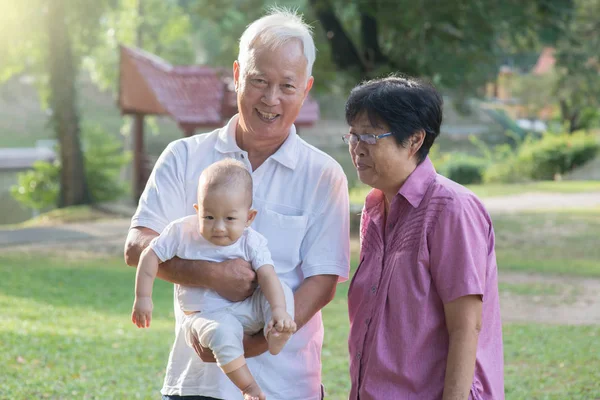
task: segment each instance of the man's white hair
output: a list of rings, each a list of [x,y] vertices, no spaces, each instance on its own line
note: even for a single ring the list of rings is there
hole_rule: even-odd
[[[312,75],[312,67],[314,63],[316,55],[316,50],[312,35],[312,27],[304,22],[301,15],[294,11],[279,7],[272,7],[267,15],[255,21],[248,26],[240,38],[238,59],[243,77],[247,71],[251,55],[251,50],[255,44],[260,43],[260,45],[272,49],[276,49],[285,44],[291,40],[298,40],[302,43],[304,55],[307,61],[306,72],[306,80]]]

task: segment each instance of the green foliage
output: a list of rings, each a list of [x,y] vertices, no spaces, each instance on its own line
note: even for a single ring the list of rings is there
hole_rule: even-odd
[[[131,158],[130,154],[122,152],[122,145],[118,139],[97,127],[88,127],[84,129],[83,137],[84,143],[84,155],[86,174],[91,195],[93,202],[103,202],[117,199],[125,194],[127,189],[124,182],[120,181],[119,177],[122,167],[128,163]]]
[[[122,167],[130,161],[130,154],[123,152],[120,143],[117,138],[104,132],[99,127],[84,127],[83,138],[85,172],[92,200],[96,203],[114,200],[125,194],[127,189],[124,183],[119,180],[119,174]],[[32,169],[19,174],[18,183],[11,188],[11,195],[20,203],[26,207],[36,210],[42,210],[56,206],[58,198],[60,185],[60,162],[51,163],[39,161],[35,163]]]
[[[486,160],[482,158],[473,156],[463,153],[448,153],[444,160],[441,164],[437,164],[439,173],[456,182],[464,185],[473,184],[478,184],[482,182],[484,172],[488,164]]]
[[[578,132],[571,134],[566,133],[560,134],[546,133],[540,140],[529,137],[518,148],[513,154],[491,166],[485,171],[484,182],[515,182],[533,180],[550,180],[588,162],[595,157],[600,149],[600,144],[595,136],[582,132]]]
[[[174,1],[150,0],[118,0],[116,6],[106,10],[100,22],[97,45],[85,57],[83,65],[86,70],[90,72],[93,81],[102,89],[109,89],[116,91],[118,87],[119,61],[119,44],[142,47],[146,51],[165,59],[170,63],[178,65],[195,63],[195,52],[193,40],[194,34],[190,16]]]
[[[17,184],[11,187],[11,194],[15,200],[24,206],[36,210],[42,210],[56,205],[59,192],[59,186],[60,166],[58,162],[52,163],[39,161],[34,164],[32,169],[19,174]]]

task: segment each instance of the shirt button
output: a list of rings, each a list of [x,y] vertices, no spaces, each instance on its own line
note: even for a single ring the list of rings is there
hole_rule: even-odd
[[[243,160],[244,158],[244,154],[241,154],[240,156]]]
[[[370,318],[367,318],[365,322],[367,326],[370,322]]]
[[[377,288],[376,286],[372,286],[371,291],[374,295],[375,294],[377,289]]]
[[[360,359],[361,357],[361,352],[358,352],[356,356],[357,359]]]

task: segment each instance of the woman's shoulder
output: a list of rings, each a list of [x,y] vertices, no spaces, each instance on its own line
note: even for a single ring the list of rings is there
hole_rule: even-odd
[[[441,175],[437,174],[435,179],[430,189],[430,196],[429,205],[437,205],[444,214],[461,214],[465,213],[474,214],[479,214],[489,221],[489,215],[483,203],[476,194],[469,189]]]

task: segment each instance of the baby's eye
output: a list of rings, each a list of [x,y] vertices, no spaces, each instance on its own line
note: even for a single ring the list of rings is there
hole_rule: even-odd
[[[229,221],[233,221],[237,219],[234,217],[227,217],[228,222]]]
[[[204,219],[209,220],[213,220],[214,219],[213,216],[205,216]]]

